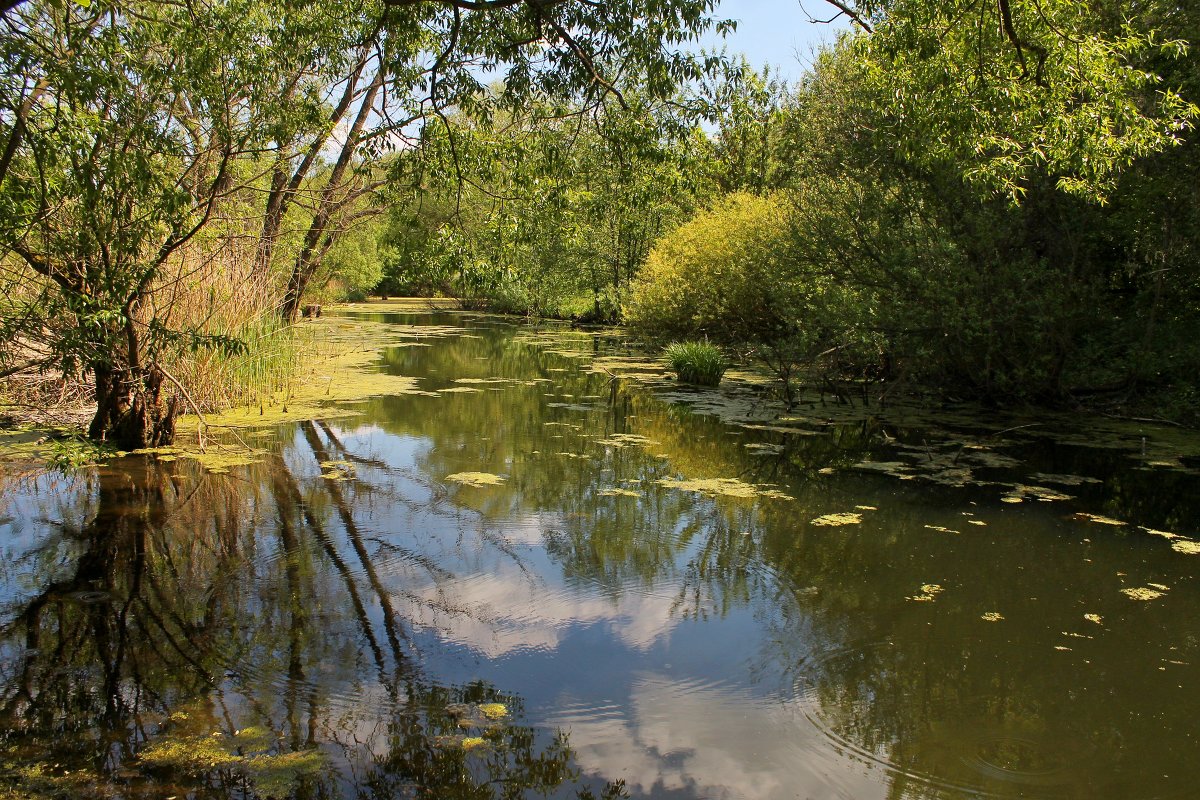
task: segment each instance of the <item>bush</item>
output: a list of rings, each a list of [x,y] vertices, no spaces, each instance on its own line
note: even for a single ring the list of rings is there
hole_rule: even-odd
[[[727,368],[728,364],[720,350],[715,346],[707,342],[677,342],[671,344],[665,349],[664,354],[672,370],[676,372],[681,381],[704,386],[717,386]]]
[[[758,341],[765,332],[790,323],[778,300],[786,295],[780,284],[787,272],[783,263],[788,237],[786,210],[780,199],[739,193],[727,196],[657,242],[635,282],[623,313],[628,326],[655,337],[694,337],[703,335],[731,341]]]

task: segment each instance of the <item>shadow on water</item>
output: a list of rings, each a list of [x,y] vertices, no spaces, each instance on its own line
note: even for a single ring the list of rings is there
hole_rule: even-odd
[[[1186,457],[1044,436],[1031,428],[997,435],[1010,421],[973,428],[959,415],[935,428],[900,424],[883,414],[840,416],[817,405],[781,415],[753,385],[699,393],[673,385],[618,335],[523,331],[489,317],[404,317],[417,345],[386,350],[379,368],[418,377],[424,394],[379,397],[354,405],[357,417],[280,427],[267,460],[214,476],[192,463],[130,456],[111,466],[7,486],[0,592],[0,712],[5,730],[0,777],[34,796],[363,797],[957,798],[962,797],[1124,798],[1189,796],[1200,777],[1194,728],[1200,608],[1195,577],[1196,481]]]

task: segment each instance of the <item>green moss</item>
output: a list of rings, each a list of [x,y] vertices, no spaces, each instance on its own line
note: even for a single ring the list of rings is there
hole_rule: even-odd
[[[145,747],[139,754],[139,761],[152,768],[174,769],[191,774],[199,773],[240,763],[243,758],[231,750],[232,743],[220,733],[215,733],[209,736],[171,736],[160,739]]]
[[[303,750],[284,754],[257,756],[246,761],[246,770],[253,781],[256,794],[263,798],[285,798],[291,795],[299,782],[305,778],[320,774],[326,765],[326,758],[320,750]]]

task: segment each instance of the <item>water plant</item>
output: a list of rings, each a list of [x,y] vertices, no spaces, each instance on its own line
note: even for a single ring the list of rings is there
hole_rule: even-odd
[[[670,367],[678,376],[681,381],[704,386],[717,386],[728,367],[728,363],[719,349],[709,342],[676,342],[667,346],[664,353]]]

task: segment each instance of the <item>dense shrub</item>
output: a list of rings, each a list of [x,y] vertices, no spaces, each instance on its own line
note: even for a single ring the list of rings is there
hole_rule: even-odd
[[[680,338],[707,335],[720,340],[754,341],[790,326],[784,264],[788,242],[785,204],[776,196],[760,197],[739,192],[725,197],[656,243],[633,287],[623,312],[627,325],[655,336]]]

